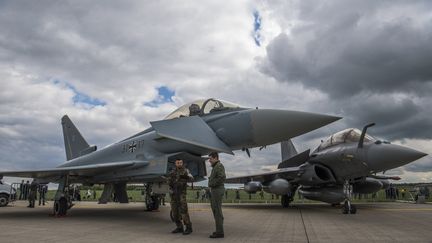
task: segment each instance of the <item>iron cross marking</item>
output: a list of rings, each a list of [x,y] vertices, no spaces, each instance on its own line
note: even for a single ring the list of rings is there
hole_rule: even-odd
[[[134,153],[137,148],[137,145],[135,141],[133,141],[130,145],[129,143],[128,150],[129,152]]]

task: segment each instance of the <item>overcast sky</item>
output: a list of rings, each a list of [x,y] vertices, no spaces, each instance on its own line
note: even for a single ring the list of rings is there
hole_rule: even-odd
[[[103,147],[149,127],[149,121],[159,120],[183,103],[207,97],[219,98],[249,107],[276,108],[309,111],[342,116],[343,120],[293,140],[300,150],[318,146],[320,139],[349,126],[360,128],[367,123],[376,122],[376,126],[369,130],[372,135],[428,153],[432,153],[432,95],[432,1],[349,1],[345,0],[335,1],[198,1],[41,1],[0,1],[0,170],[10,170],[52,167],[64,162],[65,156],[60,120],[62,115],[68,114],[89,143]],[[279,146],[275,145],[261,151],[254,149],[250,160],[242,151],[237,151],[235,156],[223,156],[223,161],[230,176],[272,169],[280,158]],[[432,159],[428,156],[420,160],[390,173],[399,175],[407,182],[432,181]]]

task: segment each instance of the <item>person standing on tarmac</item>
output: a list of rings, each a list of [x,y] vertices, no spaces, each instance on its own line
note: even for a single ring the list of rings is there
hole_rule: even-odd
[[[222,164],[219,160],[219,156],[217,152],[212,152],[209,156],[209,162],[213,168],[210,176],[208,181],[208,185],[211,190],[211,199],[210,197],[211,206],[215,221],[216,226],[216,230],[213,234],[208,237],[212,238],[224,238],[223,221],[224,219],[222,211],[222,201],[224,194],[225,189],[224,184],[226,177],[224,166]]]
[[[20,191],[19,198],[19,200],[22,200],[24,197],[24,181],[23,179],[19,187]]]
[[[35,206],[35,202],[37,195],[38,184],[37,183],[35,180],[33,180],[29,187],[29,192],[28,199],[29,203],[28,207],[30,208],[34,208]]]
[[[44,205],[45,205],[46,199],[46,192],[47,194],[48,186],[46,185],[39,185],[39,206]]]
[[[30,183],[28,180],[23,186],[23,196],[22,200],[28,200],[28,198],[30,187]]]
[[[175,162],[175,167],[170,173],[168,177],[168,184],[170,188],[171,206],[173,217],[177,227],[171,233],[183,233],[183,235],[187,235],[192,233],[192,224],[189,217],[188,208],[186,197],[187,193],[187,182],[192,182],[193,178],[188,169],[185,168],[183,164],[183,159],[177,158]],[[183,229],[185,225],[186,229]]]

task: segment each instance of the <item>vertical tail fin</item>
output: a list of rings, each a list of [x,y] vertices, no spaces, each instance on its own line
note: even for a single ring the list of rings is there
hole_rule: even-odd
[[[294,145],[291,140],[289,140],[281,142],[281,151],[282,161],[288,160],[290,158],[298,154],[298,153]]]
[[[278,166],[279,169],[284,168],[299,166],[304,163],[308,161],[309,157],[310,150],[309,149],[301,153],[298,153],[294,145],[291,140],[287,140],[289,141],[285,141],[281,142],[281,151],[282,161]]]
[[[90,148],[89,144],[87,142],[83,137],[79,131],[72,122],[66,114],[65,116],[63,116],[61,120],[63,131],[64,140],[67,160],[70,160],[78,157],[82,155],[82,153]]]

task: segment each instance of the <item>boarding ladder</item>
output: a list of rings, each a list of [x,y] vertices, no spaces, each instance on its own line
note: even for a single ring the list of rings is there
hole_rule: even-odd
[[[18,193],[22,193],[20,192],[19,191],[20,183],[12,183],[10,188],[9,197],[9,203],[13,204],[17,199],[18,195]]]

